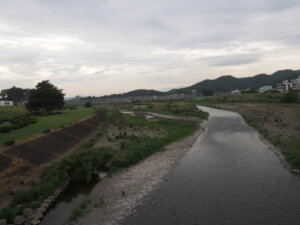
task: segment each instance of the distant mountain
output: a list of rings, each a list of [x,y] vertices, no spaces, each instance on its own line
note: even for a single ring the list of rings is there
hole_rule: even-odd
[[[157,95],[159,96],[167,94],[164,92],[153,90],[142,89],[138,89],[136,90],[121,94],[115,94],[106,96],[102,96],[105,98],[106,97],[112,98],[111,97],[119,98],[117,97],[133,97],[150,96]]]
[[[248,88],[251,89],[258,89],[263,86],[268,85],[273,85],[284,80],[289,79],[287,80],[293,79],[300,75],[300,70],[292,70],[286,69],[288,70],[281,70],[274,73],[270,75],[264,74],[259,74],[252,77],[241,78],[237,78],[233,76],[229,75],[222,76],[216,79],[212,80],[208,79],[187,87],[183,88],[173,89],[169,91],[164,92],[153,90],[140,89],[121,94],[115,94],[107,96],[103,96],[103,98],[108,97],[106,98],[119,97],[131,97],[150,96],[155,95],[159,96],[171,94],[191,94],[191,90],[197,90],[198,93],[202,93],[204,91],[224,92],[225,93],[237,89],[243,90]]]
[[[205,80],[185,88],[175,89],[170,90],[167,94],[191,93],[191,90],[197,90],[197,92],[201,92],[207,90],[217,92],[229,92],[236,89],[240,89],[241,90],[249,88],[252,89],[257,89],[265,85],[273,85],[284,80],[288,79],[292,79],[300,75],[300,70],[280,70],[270,75],[264,74],[259,74],[252,77],[241,78],[237,78],[230,75],[225,75],[213,80]]]

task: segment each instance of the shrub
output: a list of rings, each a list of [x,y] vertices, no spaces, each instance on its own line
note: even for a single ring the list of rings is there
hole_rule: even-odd
[[[112,154],[110,148],[97,148],[95,149],[80,149],[58,161],[52,164],[47,168],[45,169],[44,174],[45,178],[57,177],[60,179],[68,179],[68,178],[72,181],[79,181],[88,182],[92,180],[92,176],[95,171],[105,168],[108,160],[112,158]]]
[[[283,103],[294,103],[298,101],[298,93],[295,91],[290,91],[284,95],[281,99],[280,101]]]
[[[6,146],[10,146],[15,144],[15,141],[13,140],[8,140],[10,141],[5,141],[4,144]]]
[[[86,107],[92,107],[92,103],[91,102],[87,102],[83,105]]]
[[[50,131],[51,130],[47,129],[42,132],[44,133],[49,133]]]
[[[0,126],[0,133],[6,133],[10,132],[11,128],[11,126],[9,125],[4,125]]]

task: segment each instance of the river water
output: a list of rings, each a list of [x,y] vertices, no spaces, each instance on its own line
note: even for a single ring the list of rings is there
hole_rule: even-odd
[[[206,130],[197,140],[194,145],[167,177],[165,181],[148,196],[148,201],[136,208],[135,212],[123,220],[123,225],[199,225],[300,225],[300,177],[291,173],[282,163],[273,151],[259,139],[257,132],[246,124],[239,114],[231,112],[204,107],[200,108],[210,113],[210,118],[204,125]]]

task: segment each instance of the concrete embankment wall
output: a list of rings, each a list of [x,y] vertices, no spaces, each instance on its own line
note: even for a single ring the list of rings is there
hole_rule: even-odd
[[[32,165],[37,166],[48,163],[56,159],[60,156],[66,153],[75,147],[85,139],[92,135],[97,129],[101,123],[104,119],[103,115],[99,113],[87,119],[66,127],[60,129],[27,142],[13,146],[4,150],[0,155],[0,173],[4,171],[10,167],[10,163],[14,157],[14,159],[18,158],[23,160],[27,162]]]

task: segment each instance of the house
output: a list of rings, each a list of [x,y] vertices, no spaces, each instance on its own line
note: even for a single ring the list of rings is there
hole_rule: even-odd
[[[13,106],[13,101],[0,101],[0,106]]]
[[[258,89],[258,91],[259,93],[263,93],[272,91],[272,89],[273,91],[272,86],[264,86]]]
[[[295,79],[291,80],[292,88],[294,90],[300,91],[300,76],[299,76]]]
[[[289,80],[285,80],[281,83],[276,84],[276,89],[278,92],[285,93],[289,91],[290,90],[295,90],[300,91],[300,76],[297,77],[297,78],[290,81]]]

